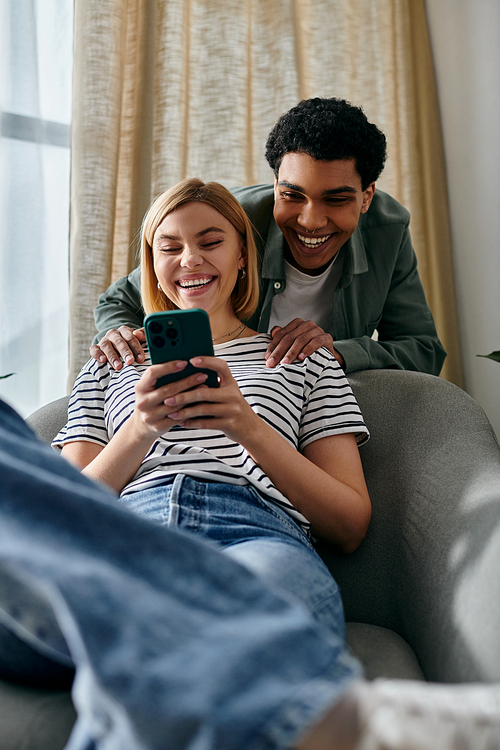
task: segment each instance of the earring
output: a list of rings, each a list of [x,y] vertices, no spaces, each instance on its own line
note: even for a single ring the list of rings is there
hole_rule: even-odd
[[[157,286],[160,291],[163,291],[161,286],[159,282],[158,282]]]
[[[246,272],[245,268],[241,268],[239,271],[239,273],[238,277],[240,280],[246,277]]]

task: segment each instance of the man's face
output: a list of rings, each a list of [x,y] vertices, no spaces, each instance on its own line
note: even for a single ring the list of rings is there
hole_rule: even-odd
[[[375,182],[363,191],[360,177],[356,169],[354,160],[319,161],[304,153],[290,152],[283,157],[275,187],[274,217],[287,242],[286,259],[302,272],[312,275],[318,273],[334,257],[356,229],[360,214],[368,211],[375,189]]]

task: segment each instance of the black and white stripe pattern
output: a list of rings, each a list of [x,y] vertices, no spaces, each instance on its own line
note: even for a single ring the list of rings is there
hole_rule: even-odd
[[[215,354],[226,361],[243,394],[256,413],[293,446],[300,450],[313,441],[331,435],[354,432],[359,444],[367,439],[368,432],[350,387],[340,366],[326,349],[321,349],[305,360],[266,369],[264,355],[271,337],[267,334],[250,337],[214,346]],[[284,508],[302,525],[307,528],[307,521],[278,490],[243,448],[218,431],[185,429],[177,426],[155,442],[135,476],[121,494],[127,494],[162,484],[166,476],[183,473],[198,479],[225,482],[241,485],[251,483],[261,492]],[[68,423],[55,438],[53,445],[61,447],[67,442],[86,440],[105,445],[131,414],[134,407],[134,386],[150,363],[149,356],[143,365],[125,366],[118,372],[91,359],[83,368],[75,384],[70,402]]]

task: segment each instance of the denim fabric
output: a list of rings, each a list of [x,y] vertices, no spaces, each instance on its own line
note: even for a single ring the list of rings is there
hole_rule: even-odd
[[[357,673],[357,664],[348,657],[339,640],[318,625],[305,607],[279,596],[250,571],[193,534],[166,528],[130,512],[105,490],[88,480],[47,447],[40,444],[17,414],[0,401],[0,620],[23,641],[61,664],[74,663],[76,674],[72,691],[78,719],[66,750],[256,750],[287,747],[334,702]],[[13,583],[19,581],[19,596]]]
[[[222,548],[223,552],[247,567],[270,584],[299,598],[310,610],[318,621],[339,637],[343,644],[345,637],[345,620],[339,589],[331,574],[302,530],[288,514],[249,485],[241,486],[225,483],[199,481],[184,475],[177,475],[174,479],[161,486],[127,495],[120,499],[132,510],[171,528],[179,528],[215,542]]]

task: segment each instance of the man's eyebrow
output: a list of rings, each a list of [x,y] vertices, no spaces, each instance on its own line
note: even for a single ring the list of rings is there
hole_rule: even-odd
[[[356,194],[357,192],[356,188],[348,185],[342,186],[324,191],[323,194],[325,196],[333,195],[343,193],[347,193],[345,192]],[[304,188],[289,182],[285,180],[278,181],[278,186],[282,186],[287,187],[298,192],[305,193]]]
[[[356,194],[358,191],[354,187],[347,185],[324,191],[323,195],[333,195],[341,193],[349,193]]]
[[[282,180],[278,181],[278,186],[282,186],[287,187],[298,192],[300,192],[305,193],[304,189],[299,186],[289,182],[285,180]]]

